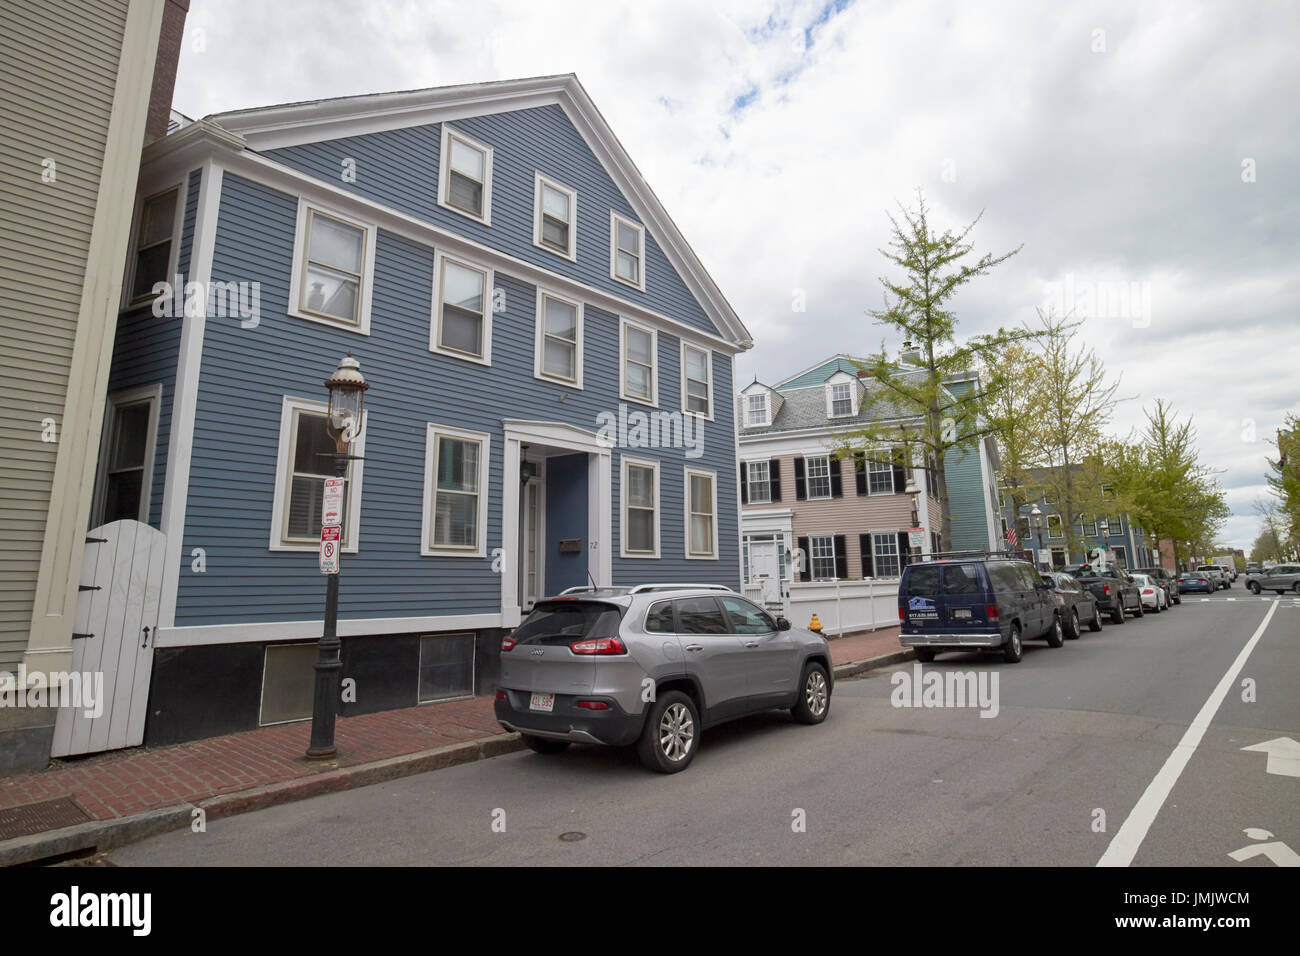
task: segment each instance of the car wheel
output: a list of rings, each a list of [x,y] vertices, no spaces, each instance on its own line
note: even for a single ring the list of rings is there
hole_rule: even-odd
[[[1252,592],[1255,595],[1259,595],[1261,590],[1259,584],[1256,582],[1249,582],[1247,585],[1248,590]]]
[[[1121,599],[1117,600],[1116,606],[1111,613],[1111,622],[1114,624],[1124,624],[1126,619],[1125,616],[1125,610]]]
[[[1300,581],[1296,581],[1293,586],[1293,590],[1295,594],[1300,595]],[[1280,590],[1278,594],[1282,593]]]
[[[1045,636],[1049,647],[1058,648],[1064,645],[1064,628],[1061,622],[1059,615],[1054,615],[1052,626]]]
[[[791,709],[791,713],[798,722],[805,724],[818,724],[825,720],[829,710],[830,700],[830,688],[826,670],[820,663],[810,662],[804,669],[799,699],[795,707]]]
[[[1152,613],[1160,614],[1160,599],[1158,595],[1152,609]]]
[[[658,698],[652,708],[637,747],[640,760],[648,769],[667,774],[684,770],[692,761],[698,749],[700,734],[698,711],[694,702],[688,695],[679,691],[671,691]]]
[[[936,651],[932,649],[918,648],[915,651],[917,659],[924,663],[929,663],[934,661],[936,656]]]
[[[1078,639],[1081,635],[1081,626],[1078,614],[1077,607],[1071,610],[1069,625],[1066,632],[1066,638],[1073,640]]]
[[[1134,613],[1135,618],[1140,618],[1144,616],[1145,612],[1143,604],[1139,595],[1139,598]]]
[[[1022,644],[1019,624],[1012,623],[1009,636],[1004,646],[1003,653],[1004,661],[1008,663],[1016,663],[1022,660]]]
[[[553,755],[561,753],[568,749],[570,745],[569,741],[547,738],[526,734],[521,734],[521,738],[530,749],[539,754],[548,755]]]
[[[1102,618],[1099,606],[1094,602],[1094,614],[1092,619],[1089,624],[1090,631],[1099,633],[1102,629]]]

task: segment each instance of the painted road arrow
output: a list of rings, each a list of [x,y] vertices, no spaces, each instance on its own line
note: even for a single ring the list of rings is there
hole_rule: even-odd
[[[1288,737],[1280,737],[1272,740],[1241,748],[1244,751],[1267,753],[1268,757],[1266,769],[1267,773],[1300,778],[1300,742]]]

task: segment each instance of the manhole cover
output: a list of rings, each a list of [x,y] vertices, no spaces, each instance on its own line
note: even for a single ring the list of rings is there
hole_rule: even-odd
[[[0,839],[10,839],[84,823],[92,819],[71,797],[62,797],[51,800],[0,810]]]
[[[576,842],[585,839],[587,835],[585,833],[578,831],[571,831],[560,834],[559,839],[564,842]]]

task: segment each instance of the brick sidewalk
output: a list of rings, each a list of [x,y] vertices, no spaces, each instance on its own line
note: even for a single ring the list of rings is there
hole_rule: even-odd
[[[310,722],[281,725],[158,748],[139,748],[59,761],[45,770],[0,778],[0,810],[71,796],[94,820],[113,820],[152,810],[196,803],[213,797],[305,779],[339,770],[456,744],[505,735],[494,716],[492,696],[337,719],[336,739],[339,753],[332,761],[309,761],[303,756],[310,739]],[[897,627],[830,640],[833,666],[860,661],[899,650]]]

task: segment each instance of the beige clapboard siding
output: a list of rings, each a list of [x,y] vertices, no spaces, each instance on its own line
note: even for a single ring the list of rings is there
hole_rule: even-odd
[[[0,449],[0,524],[5,530],[0,562],[0,670],[15,667],[26,648],[58,445],[41,441],[41,419],[54,418],[61,427],[69,376],[88,251],[127,14],[127,0],[102,0],[92,4],[59,1],[8,5],[0,29],[0,81],[5,91],[0,110],[0,289]],[[57,163],[57,182],[42,182],[42,159]]]

